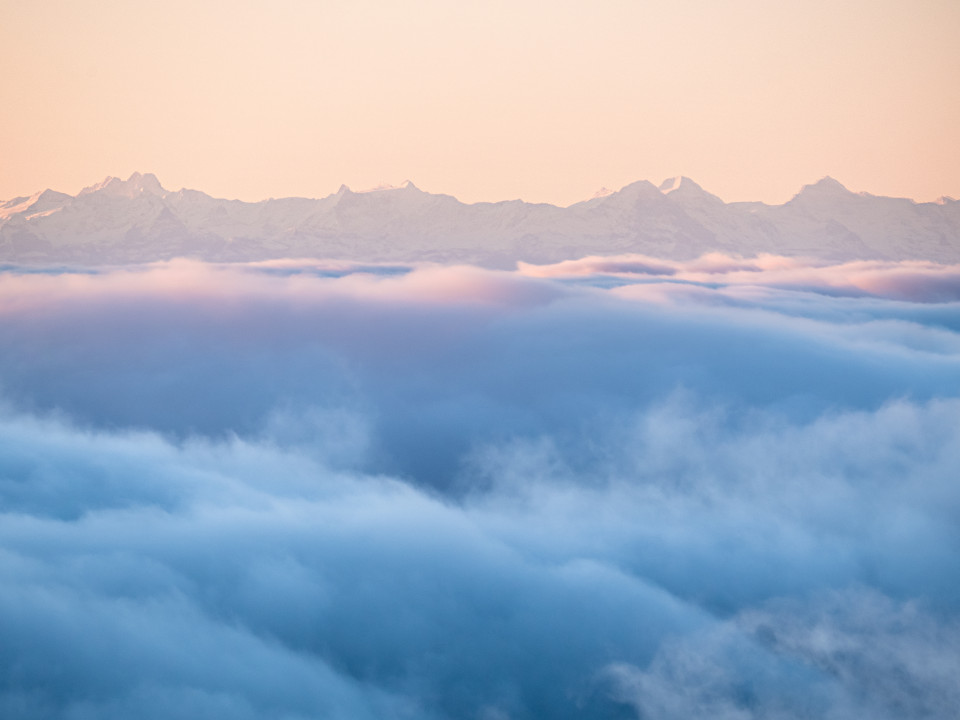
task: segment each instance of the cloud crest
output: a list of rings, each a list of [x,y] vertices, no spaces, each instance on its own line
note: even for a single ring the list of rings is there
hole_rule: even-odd
[[[903,288],[913,266],[839,270],[835,267],[729,269],[728,259],[704,258],[699,270],[679,267],[639,283],[636,263],[609,286],[610,268],[560,278],[462,268],[357,268],[218,266],[179,262],[143,268],[42,274],[7,271],[0,286],[1,375],[7,406],[0,416],[0,706],[4,717],[591,718],[948,718],[957,702],[960,510],[960,323],[956,301]],[[691,280],[693,271],[724,277],[714,284]]]

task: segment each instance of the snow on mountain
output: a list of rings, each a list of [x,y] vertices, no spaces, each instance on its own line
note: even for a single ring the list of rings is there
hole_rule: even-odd
[[[426,193],[408,181],[398,187],[384,185],[358,193],[345,186],[323,199],[285,198],[252,203],[214,198],[197,190],[166,191],[154,175],[135,173],[126,180],[111,177],[72,196],[50,190],[0,203],[0,261],[26,263],[108,263],[141,262],[185,256],[215,261],[256,260],[286,257],[318,257],[387,262],[438,261],[511,268],[517,261],[544,263],[588,255],[635,253],[685,260],[713,250],[748,256],[763,253],[814,256],[830,260],[915,258],[960,263],[960,203],[948,198],[930,204],[853,192],[829,176],[804,188],[786,204],[726,203],[687,177],[669,178],[658,187],[646,181],[634,182],[615,192],[604,190],[588,200],[565,207],[519,201],[466,204],[449,195]]]
[[[843,198],[853,193],[835,179],[829,176],[825,176],[815,183],[804,185],[799,193],[795,196],[793,200],[808,198]]]
[[[718,197],[709,193],[694,181],[684,176],[666,179],[659,187],[660,192],[671,197],[675,201],[683,201],[696,204],[723,204],[722,200]]]
[[[99,194],[117,197],[134,198],[144,193],[163,197],[166,193],[155,175],[149,173],[142,175],[135,171],[126,182],[116,177],[108,177],[100,183],[83,189],[79,195]]]
[[[27,220],[57,211],[67,202],[73,200],[71,196],[48,189],[29,197],[20,197],[0,204],[0,220],[4,221],[14,216],[19,216]]]

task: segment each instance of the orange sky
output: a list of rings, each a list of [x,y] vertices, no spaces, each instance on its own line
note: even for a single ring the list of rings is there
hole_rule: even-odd
[[[960,3],[955,0],[593,0],[491,0],[473,3],[444,0],[193,0],[89,2],[0,0],[0,67],[3,71],[3,102],[0,106],[0,199],[51,187],[72,193],[107,176],[153,171],[170,190],[190,186],[221,197],[324,196],[345,183],[356,189],[411,179],[424,190],[450,193],[465,201],[516,198],[566,204],[588,197],[603,185],[616,188],[635,180],[686,174],[725,199],[784,202],[803,185],[829,173],[854,190],[930,200],[944,194],[960,197]]]

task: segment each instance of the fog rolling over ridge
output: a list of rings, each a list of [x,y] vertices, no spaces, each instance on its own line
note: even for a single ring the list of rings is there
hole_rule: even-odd
[[[139,263],[183,257],[212,261],[249,261],[296,257],[331,258],[373,262],[416,262],[463,263],[494,268],[513,268],[516,262],[551,263],[583,256],[634,253],[669,259],[690,259],[712,252],[749,256],[766,253],[788,256],[809,256],[833,261],[879,259],[960,262],[960,203],[947,197],[931,204],[851,192],[830,177],[803,188],[790,202],[776,206],[754,203],[725,203],[688,178],[671,178],[658,187],[644,180],[567,207],[511,201],[465,204],[450,196],[420,191],[413,183],[356,193],[345,187],[323,199],[283,198],[254,203],[217,199],[195,190],[167,191],[153,175],[136,173],[128,179],[108,178],[73,197],[50,190],[0,203],[0,261],[37,264],[66,263],[97,264]]]

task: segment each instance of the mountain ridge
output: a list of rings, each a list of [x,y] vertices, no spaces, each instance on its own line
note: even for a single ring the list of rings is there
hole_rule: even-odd
[[[324,198],[273,198],[253,203],[212,197],[199,190],[166,190],[154,174],[136,172],[126,180],[110,176],[72,196],[49,189],[0,203],[0,261],[34,264],[72,262],[90,264],[146,262],[184,256],[213,261],[261,260],[288,257],[319,257],[373,261],[424,261],[468,263],[492,267],[512,267],[518,262],[553,262],[574,257],[631,252],[681,260],[714,251],[747,256],[763,253],[812,256],[828,260],[909,259],[960,262],[960,203],[945,197],[932,204],[852,192],[830,176],[806,186],[782,206],[751,202],[726,203],[687,177],[669,178],[658,186],[644,179],[565,207],[517,200],[465,204],[453,196],[422,191],[409,180],[398,186],[383,185],[361,192],[344,186]]]

